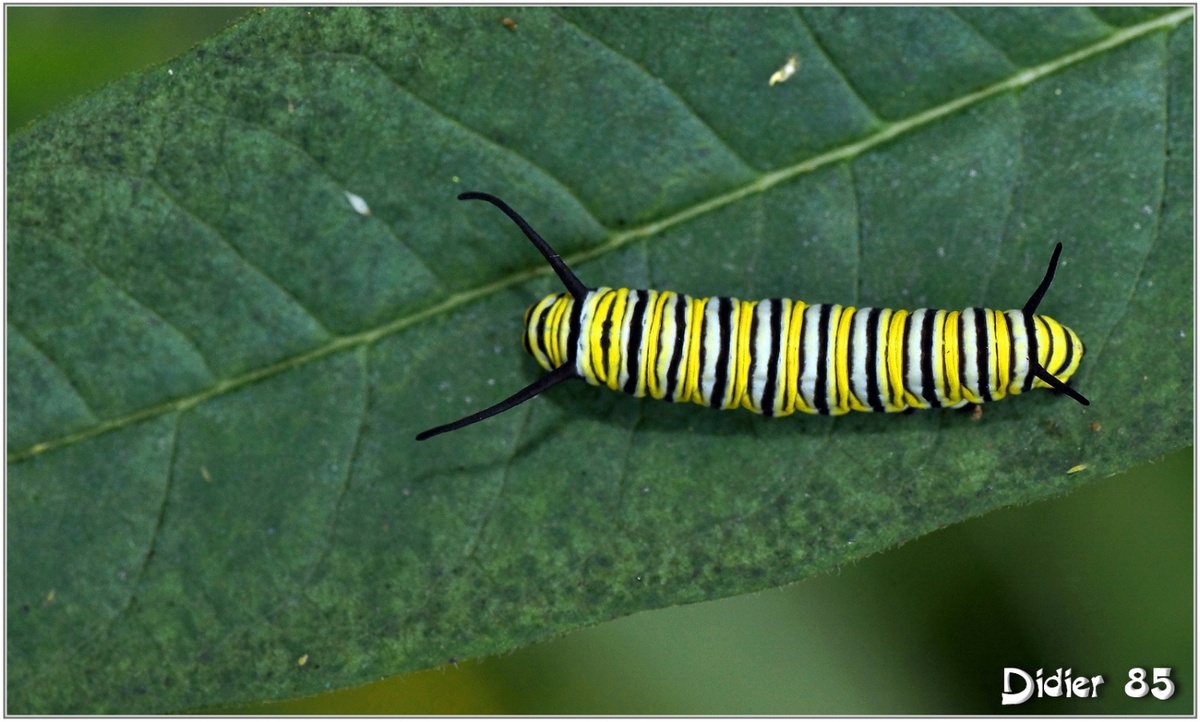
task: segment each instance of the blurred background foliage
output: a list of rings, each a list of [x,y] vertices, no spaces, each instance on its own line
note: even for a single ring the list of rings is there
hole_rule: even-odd
[[[1032,506],[1012,508],[945,529],[836,572],[775,591],[638,614],[497,657],[474,660],[310,698],[221,710],[225,712],[279,714],[361,713],[542,714],[963,714],[1194,714],[1194,538],[1193,451],[1190,447],[1117,477],[1100,479],[1069,496]],[[7,133],[126,73],[140,71],[176,56],[252,10],[244,8],[6,8],[8,52]],[[1018,708],[1000,707],[1001,670],[1008,665],[1028,670],[1070,668],[1078,675],[1105,675],[1099,699],[1036,699]],[[1123,690],[1130,667],[1171,667],[1178,693],[1168,701],[1128,698]]]

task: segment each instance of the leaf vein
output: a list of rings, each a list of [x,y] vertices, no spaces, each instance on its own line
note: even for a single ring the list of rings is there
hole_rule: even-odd
[[[105,280],[118,295],[129,300],[141,309],[185,340],[195,353],[199,360],[205,373],[211,378],[217,377],[209,365],[206,358],[199,345],[193,337],[156,311],[153,307],[143,302],[115,278],[106,273],[92,263],[86,252],[69,242],[63,242],[62,246],[67,249],[78,258],[81,264]]]
[[[1119,29],[1106,21],[1093,10],[1095,9],[1083,7],[1081,9],[1089,14],[1096,22],[1113,31]]]
[[[93,422],[99,418],[91,408],[77,386],[63,366],[59,363],[38,344],[32,338],[29,333],[21,331],[10,317],[7,322],[10,332],[19,334],[28,344],[52,366],[56,369],[68,385]]]
[[[1000,249],[1009,235],[1007,229],[1017,215],[1017,195],[1020,185],[1018,178],[1023,169],[1025,158],[1025,117],[1022,111],[1022,99],[1020,93],[1013,93],[1014,116],[1017,126],[1013,162],[1013,170],[1010,176],[1008,192],[1006,197],[1003,217],[997,228],[1000,235],[993,247]],[[975,299],[976,305],[981,305],[989,295],[989,290],[998,270],[1000,253],[996,252],[992,256],[985,272],[981,273],[982,282],[977,287],[979,295]]]
[[[345,463],[346,469],[334,500],[327,531],[320,550],[307,572],[302,575],[303,580],[302,589],[308,587],[309,583],[325,560],[332,546],[333,539],[341,511],[342,505],[353,478],[354,463],[359,454],[364,431],[370,411],[371,397],[370,374],[369,370],[370,358],[369,348],[361,345],[356,354],[362,376],[362,387],[363,401],[353,440],[349,447],[349,453]]]
[[[865,251],[865,232],[863,222],[862,200],[853,162],[846,164],[848,178],[854,210],[855,228],[855,269],[853,273],[854,287],[852,301],[854,305],[860,305],[862,297],[862,286],[864,278],[863,272]]]
[[[452,126],[509,155],[520,160],[543,175],[561,189],[563,193],[576,202],[588,215],[595,224],[607,230],[606,226],[598,220],[595,211],[579,196],[577,192],[564,181],[529,157],[510,147],[500,143],[445,111],[426,98],[418,94],[395,79],[378,63],[370,57],[345,53],[329,53],[325,55],[343,55],[360,59],[372,66],[400,92],[422,105]]]
[[[635,68],[646,77],[656,82],[669,93],[672,99],[688,112],[712,137],[716,139],[725,150],[742,166],[741,170],[752,176],[758,170],[753,167],[732,147],[731,143],[708,122],[701,114],[664,80],[653,73],[641,63],[605,42],[597,36],[587,31],[559,13],[555,13],[563,22],[613,55],[625,61]]]
[[[976,38],[999,54],[1008,64],[1012,70],[1021,67],[1019,63],[1015,62],[1003,49],[990,38],[985,35],[966,17],[959,13],[952,7],[941,8],[969,29]]]
[[[814,46],[820,53],[828,65],[842,82],[850,93],[868,114],[872,123],[877,126],[885,126],[889,123],[880,117],[870,103],[866,100],[857,87],[835,62],[814,28],[810,26],[804,17],[800,8],[793,7],[791,9],[812,40]]]
[[[231,116],[230,119],[249,127],[257,129],[273,137],[278,141],[304,156],[326,179],[340,191],[339,199],[345,198],[343,194],[347,192],[350,184],[339,178],[305,148],[271,127],[243,118]],[[381,223],[372,216],[372,220],[380,224],[397,244],[408,251],[427,273],[441,285],[446,285],[431,265],[409,244],[396,234],[394,227],[389,223]],[[312,312],[307,309],[300,301],[277,281],[263,271],[252,264],[240,254],[230,241],[221,236],[223,241],[251,267],[286,294],[317,324],[320,329],[329,335],[334,335],[324,327]],[[359,59],[363,56],[351,56]]]
[[[38,671],[31,673],[29,682],[42,680],[54,670],[62,667],[66,661],[78,656],[81,651],[97,640],[105,636],[114,626],[120,618],[127,614],[138,594],[136,594],[146,570],[151,562],[160,532],[164,524],[165,513],[173,483],[178,447],[178,439],[181,414],[177,414],[174,420],[170,442],[170,452],[167,457],[166,481],[163,485],[163,491],[155,517],[155,522],[140,563],[128,587],[129,591],[121,607],[106,620],[93,632],[84,636],[80,641],[42,665]]]
[[[301,311],[310,318],[319,331],[330,337],[334,336],[316,316],[300,300],[278,281],[264,270],[246,258],[234,244],[226,238],[223,233],[193,212],[169,191],[163,184],[149,176],[146,180],[157,188],[168,201],[199,226],[208,230],[216,238],[253,273],[257,274],[286,297]]]
[[[1167,176],[1170,161],[1169,146],[1170,138],[1169,97],[1170,89],[1169,84],[1164,95],[1165,102],[1162,107],[1162,115],[1158,121],[1158,127],[1162,128],[1163,142],[1163,151],[1160,156],[1163,160],[1158,189],[1159,195],[1158,201],[1155,205],[1155,229],[1150,246],[1143,255],[1121,306],[1120,316],[1107,328],[1103,337],[1094,346],[1089,342],[1089,351],[1099,358],[1118,329],[1126,328],[1125,318],[1130,314],[1135,294],[1146,274],[1146,270],[1149,260],[1160,244],[1162,237],[1162,224],[1165,214],[1163,209],[1167,199]],[[1094,364],[1086,368],[1081,368],[1074,383],[1083,387]],[[1163,67],[1168,64],[1168,44],[1164,41],[1160,48],[1164,58]]]

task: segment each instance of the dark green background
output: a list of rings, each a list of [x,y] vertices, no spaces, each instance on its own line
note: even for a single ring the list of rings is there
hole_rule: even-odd
[[[1193,711],[1193,533],[1192,450],[1171,454],[1164,462],[1094,483],[1066,498],[992,514],[937,532],[843,570],[777,591],[635,615],[500,657],[476,660],[314,698],[227,711],[280,713],[353,712],[564,713],[942,713],[967,710],[997,714],[1002,666],[1066,668],[1108,679],[1100,700],[1056,700],[1019,707],[1023,714],[1189,713]],[[161,62],[189,48],[246,11],[239,9],[101,9],[9,8],[8,132],[119,76]],[[1121,691],[1128,667],[1170,666],[1179,691],[1172,701],[1128,700]]]

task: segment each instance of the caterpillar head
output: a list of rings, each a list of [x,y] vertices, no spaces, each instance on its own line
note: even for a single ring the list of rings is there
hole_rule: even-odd
[[[1081,340],[1073,330],[1046,316],[1034,313],[1033,317],[1035,332],[1037,355],[1036,363],[1050,375],[1063,382],[1067,382],[1079,367],[1085,349]],[[1033,385],[1039,387],[1052,387],[1038,377]]]
[[[1030,371],[1035,377],[1034,385],[1051,388],[1069,396],[1084,406],[1091,405],[1085,397],[1065,383],[1076,371],[1084,352],[1083,343],[1073,330],[1060,324],[1049,317],[1036,314],[1036,310],[1052,281],[1062,249],[1062,243],[1057,243],[1044,278],[1022,309],[1027,318],[1034,322],[1037,359],[1030,359]]]
[[[524,316],[524,332],[522,336],[522,346],[545,370],[552,371],[566,364],[573,364],[574,349],[570,347],[568,335],[569,323],[575,304],[574,297],[569,293],[561,292],[549,295],[529,307]]]

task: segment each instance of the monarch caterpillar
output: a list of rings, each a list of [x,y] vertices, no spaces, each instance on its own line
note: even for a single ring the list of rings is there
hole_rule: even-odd
[[[484,200],[498,207],[521,229],[557,274],[567,291],[548,295],[525,311],[523,346],[548,373],[499,404],[417,435],[417,441],[473,424],[508,410],[571,378],[632,394],[727,409],[739,406],[771,417],[799,412],[839,415],[852,410],[889,412],[982,403],[1038,387],[1055,389],[1088,406],[1089,401],[1065,383],[1077,370],[1085,348],[1073,330],[1035,312],[1052,281],[1063,245],[1057,243],[1044,278],[1021,310],[1001,311],[973,307],[960,311],[861,308],[778,299],[744,301],[729,297],[695,298],[673,292],[585,287],[543,238],[505,202],[487,193],[466,192],[458,200]]]

